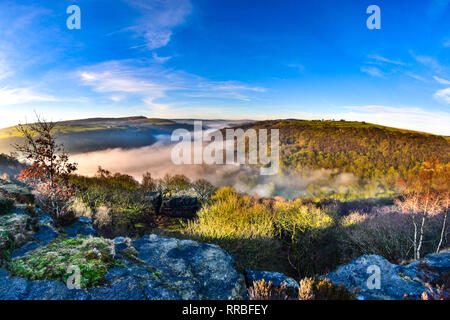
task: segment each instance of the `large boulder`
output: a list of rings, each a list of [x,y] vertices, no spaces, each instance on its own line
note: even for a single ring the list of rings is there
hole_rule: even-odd
[[[450,251],[437,254],[433,254],[427,255],[424,259],[420,261],[416,261],[406,265],[397,267],[397,272],[405,278],[413,280],[419,282],[431,282],[440,276],[441,274],[450,272]]]
[[[21,247],[13,251],[10,257],[12,259],[25,256],[27,253],[36,249],[39,247],[39,243],[35,241],[30,241]]]
[[[174,195],[176,196],[171,196],[163,199],[161,205],[160,210],[160,214],[171,217],[180,218],[190,219],[195,217],[197,212],[201,207],[200,203],[196,197],[185,195]]]
[[[194,218],[197,212],[201,207],[201,205],[197,197],[192,195],[180,193],[172,194],[168,196],[164,196],[164,198],[160,192],[151,192],[146,195],[147,200],[153,207],[155,212],[162,215],[170,217],[189,219]]]
[[[381,256],[373,255],[365,255],[353,260],[347,264],[339,266],[335,271],[328,274],[322,277],[330,279],[334,284],[341,284],[351,291],[356,291],[359,299],[382,300],[420,299],[422,293],[429,289],[425,286],[426,278],[431,279],[428,275],[424,275],[419,265],[425,263],[435,267],[436,273],[433,278],[439,277],[439,270],[444,272],[449,270],[450,266],[450,253],[443,253],[430,255],[422,261],[417,261],[404,266],[399,266],[391,263]],[[379,286],[376,280],[379,275]]]
[[[146,197],[153,207],[155,211],[155,212],[159,212],[162,202],[162,194],[159,192],[149,192]]]

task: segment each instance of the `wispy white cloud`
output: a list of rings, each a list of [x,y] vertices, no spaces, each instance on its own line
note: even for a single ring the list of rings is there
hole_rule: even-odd
[[[376,55],[370,55],[368,56],[369,58],[379,62],[391,64],[396,65],[407,65],[401,61],[389,59],[379,55],[374,54]]]
[[[387,58],[378,54],[372,54],[367,56],[369,60],[365,63],[367,64],[361,68],[361,71],[374,77],[386,78],[387,76],[398,75],[404,75],[408,77],[425,83],[430,81],[424,76],[420,74],[422,73],[412,68],[411,64],[395,59]],[[432,58],[428,57],[424,57],[416,56],[411,52],[410,52],[416,60],[420,60],[422,64],[423,63],[431,63]]]
[[[97,92],[102,92],[106,93],[111,92],[138,93],[145,93],[160,97],[164,91],[168,90],[169,88],[153,82],[134,78],[124,74],[120,74],[112,72],[101,72],[85,71],[80,74],[82,82],[93,87],[94,87]]]
[[[192,6],[190,0],[159,0],[155,1],[141,0],[126,0],[127,3],[140,10],[141,16],[137,24],[133,25],[126,29],[133,32],[144,39],[146,47],[151,50],[166,46],[169,42],[173,34],[173,29],[178,26],[183,24],[192,10]]]
[[[155,52],[152,53],[153,60],[159,63],[164,63],[168,61],[172,58],[171,56],[161,57]]]
[[[235,99],[245,101],[251,101],[252,99],[249,95],[250,92],[257,93],[262,93],[266,92],[266,89],[261,87],[245,85],[236,81],[209,81],[205,79],[198,78],[198,82],[191,89],[190,97],[195,97],[214,98]]]
[[[450,85],[450,80],[448,80],[441,78],[437,76],[433,76],[434,79],[438,82],[445,85]]]
[[[417,61],[423,64],[432,68],[433,69],[440,69],[441,67],[440,65],[435,58],[428,56],[414,56]]]
[[[435,98],[446,103],[450,104],[450,88],[445,88],[447,89],[442,89],[437,91],[434,95]],[[450,121],[448,122],[449,124],[450,122]]]
[[[436,58],[429,56],[417,55],[413,52],[409,52],[415,60],[421,64],[426,67],[431,71],[438,74],[444,74],[448,71],[448,67],[445,66],[440,63]]]
[[[165,97],[168,90],[173,90],[176,88],[159,83],[150,79],[145,78],[143,72],[137,68],[128,67],[116,61],[101,64],[78,71],[79,77],[84,84],[92,87],[97,92],[110,94],[117,93],[109,98],[115,102],[119,102],[125,98],[124,95],[134,95],[140,97],[141,101],[150,107],[161,108],[161,105],[156,105],[155,100]]]
[[[409,77],[422,82],[429,82],[426,78],[411,72],[406,72],[405,75],[409,76]]]
[[[434,98],[438,100],[439,101],[450,104],[450,88],[445,88],[443,89],[437,90],[435,94],[434,93]],[[450,80],[445,79],[437,76],[433,76],[434,79],[438,82],[443,85],[450,85]]]
[[[138,98],[146,105],[154,109],[167,110],[172,104],[168,102],[175,95],[189,98],[230,99],[244,101],[251,101],[253,95],[264,93],[267,89],[256,86],[251,86],[235,81],[213,81],[181,71],[164,68],[160,63],[152,64],[147,61],[112,61],[92,66],[81,68],[77,71],[77,75],[83,84],[92,87],[95,92],[108,94],[109,98],[117,102],[127,97]]]
[[[0,57],[0,80],[7,78],[13,74],[13,69],[9,66],[4,58]]]
[[[361,67],[360,70],[365,73],[373,77],[377,77],[384,78],[384,74],[379,68],[373,67]]]
[[[291,68],[295,69],[300,72],[302,72],[306,69],[305,68],[302,64],[288,64],[287,66]]]
[[[118,95],[114,95],[109,98],[114,102],[119,102],[123,100],[125,98],[122,96]]]
[[[29,103],[34,102],[49,102],[58,101],[58,99],[52,96],[39,93],[30,88],[9,88],[5,87],[0,89],[0,105],[5,106],[12,105]]]

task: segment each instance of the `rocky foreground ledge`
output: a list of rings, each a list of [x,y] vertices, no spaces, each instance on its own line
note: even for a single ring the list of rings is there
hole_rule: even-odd
[[[107,283],[102,287],[83,290],[79,289],[70,289],[61,281],[49,280],[31,281],[17,277],[9,277],[8,271],[0,268],[0,299],[5,300],[91,300],[136,300],[211,299],[215,300],[224,299],[239,299],[243,297],[245,287],[243,277],[236,272],[233,256],[215,245],[198,243],[193,241],[166,238],[155,235],[149,235],[131,243],[138,253],[139,262],[122,261],[125,266],[111,268],[105,276]],[[127,249],[128,244],[120,238],[115,238],[117,252]],[[120,252],[116,256],[120,259]]]
[[[177,300],[181,299],[210,300],[247,299],[246,289],[255,281],[264,279],[278,285],[283,282],[294,289],[298,289],[299,285],[295,280],[275,272],[245,270],[245,277],[237,272],[234,257],[226,251],[214,244],[203,244],[190,240],[182,240],[152,235],[147,235],[136,241],[122,237],[109,240],[97,236],[90,219],[85,217],[79,218],[76,223],[62,231],[54,228],[48,216],[41,215],[38,222],[40,230],[34,233],[26,229],[21,237],[23,244],[10,255],[12,260],[30,257],[36,250],[49,249],[43,253],[53,255],[51,246],[60,241],[83,239],[88,243],[107,243],[107,249],[116,262],[104,275],[104,281],[98,286],[81,289],[69,289],[64,282],[55,280],[39,280],[33,281],[14,275],[6,269],[0,269],[0,300]],[[323,276],[337,284],[341,284],[351,291],[355,292],[359,299],[376,299],[403,300],[406,294],[409,299],[419,299],[423,292],[427,291],[426,283],[450,271],[450,251],[427,256],[423,261],[401,266],[392,264],[382,257],[374,255],[365,255],[339,267],[333,272]],[[23,224],[23,215],[19,212],[7,217],[8,226],[15,226],[11,230],[16,233]],[[374,281],[375,272],[379,272],[379,287]],[[100,253],[91,248],[83,254]]]

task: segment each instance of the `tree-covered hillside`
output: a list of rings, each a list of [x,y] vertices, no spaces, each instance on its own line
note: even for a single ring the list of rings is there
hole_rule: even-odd
[[[331,121],[278,120],[250,123],[239,127],[245,130],[249,128],[260,129],[280,129],[280,135],[282,166],[287,169],[336,169],[340,172],[352,173],[363,180],[405,176],[419,168],[423,162],[435,157],[439,158],[441,163],[448,165],[450,158],[450,141],[445,137],[424,133],[381,126],[363,122]]]

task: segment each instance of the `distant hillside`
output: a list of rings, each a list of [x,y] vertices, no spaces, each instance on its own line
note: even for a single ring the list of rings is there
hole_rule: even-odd
[[[57,122],[57,135],[59,143],[63,143],[68,151],[73,154],[107,149],[112,148],[134,148],[146,146],[153,144],[164,136],[168,137],[176,129],[183,128],[189,130],[193,130],[193,119],[167,120],[169,119],[148,118],[139,116],[137,117],[113,118],[96,118],[66,121]],[[16,127],[10,127],[8,128],[0,129],[0,152],[7,153],[12,151],[11,145],[15,143],[19,143],[23,140],[18,133]],[[203,124],[205,128],[236,124],[242,122],[226,120],[203,120]]]
[[[279,120],[256,122],[238,126],[244,130],[249,128],[260,129],[280,129],[282,164],[286,169],[337,169],[341,172],[347,172],[355,174],[358,178],[374,178],[403,176],[419,167],[422,162],[434,157],[440,158],[442,162],[448,164],[450,159],[450,141],[447,137],[412,131],[387,127],[363,122],[333,121]]]
[[[131,148],[144,146],[152,144],[157,141],[157,136],[163,134],[168,134],[180,125],[171,120],[157,119],[150,119],[143,117],[129,117],[125,118],[97,118],[58,122],[56,127],[58,142],[63,143],[70,153],[79,153],[119,147],[126,148]],[[0,152],[8,153],[12,150],[11,145],[15,143],[20,143],[22,139],[18,133],[16,127],[8,127],[0,130]]]

